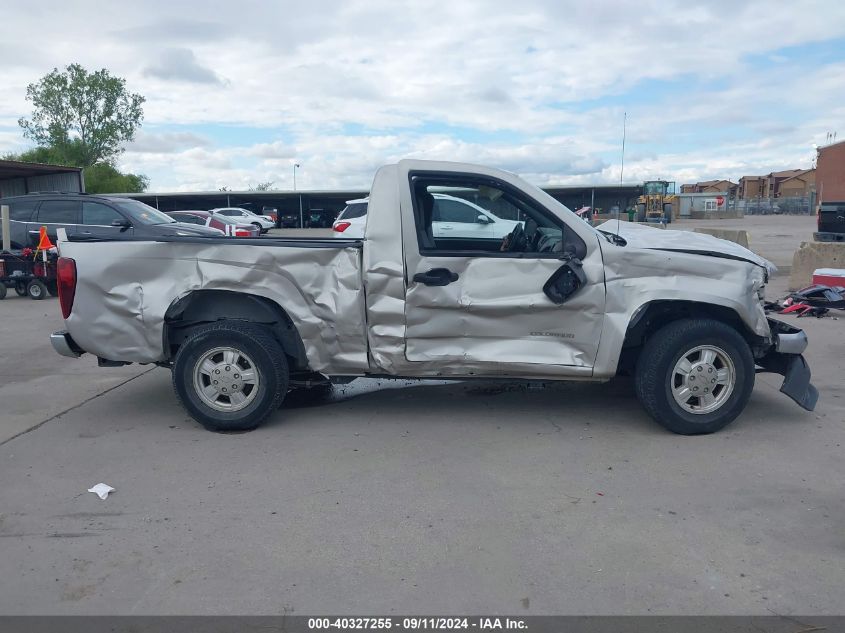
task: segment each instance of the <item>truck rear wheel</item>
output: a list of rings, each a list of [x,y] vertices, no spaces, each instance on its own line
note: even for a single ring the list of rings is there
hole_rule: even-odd
[[[221,432],[245,431],[254,429],[279,407],[288,387],[289,372],[286,357],[279,343],[265,328],[249,323],[224,320],[198,328],[182,344],[176,356],[172,372],[174,388],[180,400],[191,416],[209,430]]]
[[[635,385],[638,398],[650,415],[659,423],[672,432],[685,435],[708,434],[720,430],[736,418],[746,406],[754,385],[754,360],[747,342],[734,328],[722,322],[710,319],[684,319],[667,324],[648,339],[637,361],[635,376]]]

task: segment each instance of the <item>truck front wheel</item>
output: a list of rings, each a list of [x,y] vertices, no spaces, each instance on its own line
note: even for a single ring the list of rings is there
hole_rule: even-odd
[[[651,336],[643,347],[636,364],[635,385],[638,398],[650,415],[659,423],[670,431],[685,435],[708,434],[719,430],[735,419],[746,406],[754,386],[755,370],[754,360],[747,342],[736,329],[722,322],[709,319],[683,319],[666,325]]]
[[[191,415],[207,429],[220,432],[243,431],[254,429],[279,407],[288,387],[288,366],[284,352],[271,333],[259,326],[249,323],[224,320],[198,328],[181,345],[175,359],[172,374],[174,388],[181,402]]]

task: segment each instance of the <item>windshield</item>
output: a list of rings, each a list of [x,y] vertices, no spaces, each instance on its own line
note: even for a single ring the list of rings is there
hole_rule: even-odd
[[[114,205],[128,216],[134,222],[147,225],[169,224],[176,222],[173,218],[148,205],[136,200],[128,199],[123,200],[112,200]]]

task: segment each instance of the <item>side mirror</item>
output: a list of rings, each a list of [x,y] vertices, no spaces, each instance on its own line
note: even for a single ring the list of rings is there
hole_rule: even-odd
[[[578,259],[573,257],[557,270],[547,281],[543,286],[543,290],[547,297],[555,304],[562,304],[578,291],[582,287],[586,284],[587,280],[582,268],[582,262]]]
[[[491,220],[486,215],[480,214],[477,217],[477,223],[482,224],[488,224],[494,222]]]
[[[123,229],[131,228],[131,223],[126,219],[116,219],[112,221],[111,226],[116,227]]]

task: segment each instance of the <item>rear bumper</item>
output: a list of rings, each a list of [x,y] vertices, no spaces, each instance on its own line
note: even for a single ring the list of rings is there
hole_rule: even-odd
[[[805,351],[808,342],[806,334],[800,329],[785,323],[768,318],[774,341],[774,346],[761,358],[756,361],[763,371],[781,374],[784,378],[780,391],[791,398],[800,406],[809,411],[814,410],[818,400],[818,391],[811,383],[811,372],[806,360],[801,354]]]
[[[813,235],[815,241],[820,242],[841,242],[845,241],[845,233],[841,232],[834,232],[823,231],[819,232],[814,232]]]
[[[50,337],[51,344],[56,352],[61,355],[73,358],[79,358],[84,352],[75,342],[69,334],[65,331],[59,331],[51,334]]]

